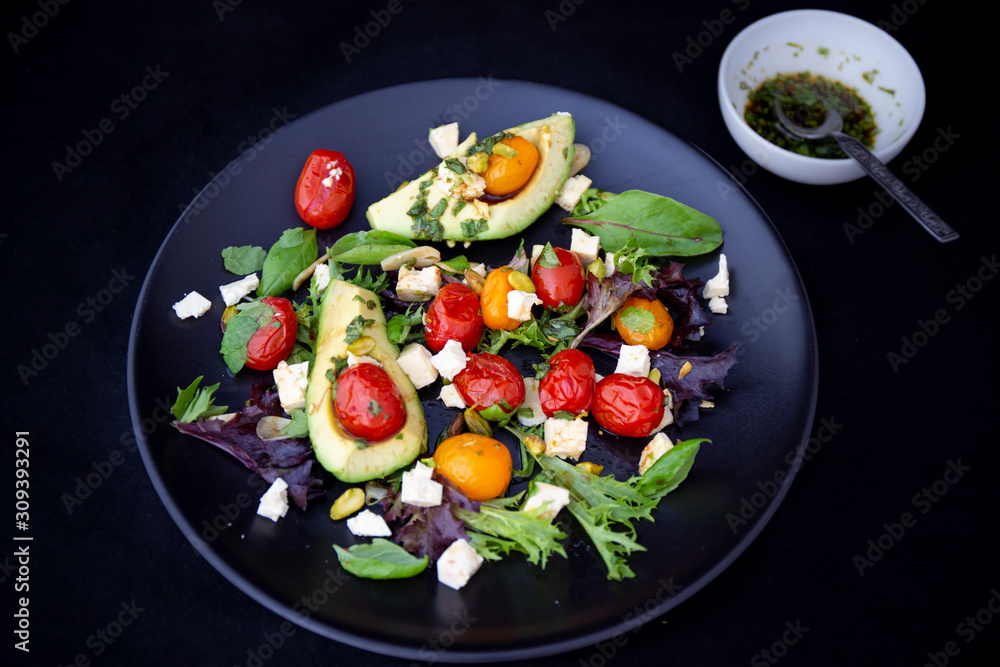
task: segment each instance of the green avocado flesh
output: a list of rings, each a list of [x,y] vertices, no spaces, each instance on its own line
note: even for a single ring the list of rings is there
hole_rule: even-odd
[[[409,464],[427,449],[427,429],[422,407],[415,388],[396,361],[399,352],[386,336],[386,322],[378,297],[370,291],[340,280],[331,280],[321,299],[320,316],[316,358],[309,379],[306,396],[306,408],[309,434],[317,459],[323,467],[344,482],[355,483],[381,478]],[[337,358],[347,358],[347,326],[358,316],[375,321],[363,329],[363,334],[374,338],[375,348],[366,354],[380,362],[401,393],[406,411],[406,420],[400,432],[382,441],[362,443],[344,429],[333,409],[333,385],[327,377],[327,371],[335,368]]]
[[[414,226],[414,217],[407,213],[421,197],[421,185],[436,176],[439,165],[417,177],[393,193],[368,207],[367,217],[372,229],[389,231],[412,239],[466,241],[506,238],[525,229],[551,206],[569,176],[574,156],[575,123],[571,115],[561,113],[506,130],[530,141],[538,150],[539,162],[532,176],[517,194],[507,199],[488,205],[488,218],[471,201],[461,205],[457,198],[451,200],[433,184],[425,188],[427,207],[431,209],[445,199],[448,205],[436,220],[441,224],[436,232],[429,233]],[[473,133],[455,152],[452,157],[464,156],[469,148],[477,142]]]

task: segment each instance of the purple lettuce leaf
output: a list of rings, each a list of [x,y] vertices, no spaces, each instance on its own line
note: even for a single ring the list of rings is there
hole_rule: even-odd
[[[308,500],[323,495],[330,481],[329,477],[316,460],[308,437],[263,441],[257,436],[256,425],[263,416],[287,416],[281,407],[277,392],[267,382],[254,382],[251,387],[251,395],[247,406],[233,417],[224,421],[216,419],[205,420],[201,419],[191,423],[172,422],[178,430],[207,442],[229,453],[270,484],[280,477],[288,484],[288,493],[298,507],[305,510]]]
[[[631,294],[641,287],[634,283],[632,274],[617,272],[600,280],[592,273],[588,271],[586,275],[586,291],[581,303],[583,308],[587,313],[587,320],[580,332],[570,344],[571,349],[578,347],[592,329],[596,327],[607,318],[612,316]]]
[[[468,539],[464,528],[466,523],[455,515],[455,507],[475,512],[480,511],[478,502],[470,500],[446,478],[435,472],[433,478],[443,485],[442,503],[438,506],[426,508],[403,504],[400,500],[398,491],[391,491],[384,496],[381,502],[385,511],[384,516],[387,521],[406,521],[403,525],[394,532],[392,539],[410,553],[418,557],[428,556],[431,563],[436,562],[443,552],[457,539]]]
[[[699,278],[687,279],[681,274],[685,264],[671,261],[668,266],[657,272],[652,283],[652,292],[675,314],[673,334],[668,344],[672,347],[682,347],[686,340],[701,340],[701,327],[715,323],[711,314],[704,306],[698,296],[698,290],[705,285]]]
[[[713,398],[706,387],[713,384],[725,390],[724,380],[729,371],[737,361],[736,352],[736,345],[714,356],[701,356],[686,352],[677,353],[664,349],[650,351],[651,365],[660,371],[662,383],[671,390],[674,400],[674,421],[681,427],[700,418],[698,410],[701,400],[709,400]],[[596,348],[616,358],[619,354],[623,340],[616,335],[589,335],[581,343],[586,346]],[[691,362],[691,368],[683,378],[679,378],[681,367],[687,362]]]

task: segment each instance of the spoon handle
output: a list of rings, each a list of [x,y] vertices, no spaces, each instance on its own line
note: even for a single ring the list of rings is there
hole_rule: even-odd
[[[938,216],[901,181],[877,158],[857,140],[842,132],[834,132],[833,134],[841,148],[859,163],[864,171],[889,192],[892,197],[897,201],[929,232],[940,242],[948,242],[958,238],[959,234]]]

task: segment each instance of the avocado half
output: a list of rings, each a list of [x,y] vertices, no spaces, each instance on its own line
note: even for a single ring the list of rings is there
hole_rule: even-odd
[[[309,434],[316,457],[322,466],[340,480],[351,483],[381,478],[409,464],[427,449],[427,429],[422,407],[417,392],[409,378],[397,363],[398,349],[387,339],[385,318],[378,298],[373,292],[334,278],[330,282],[321,299],[316,358],[309,379],[306,396],[306,409]],[[406,411],[406,420],[400,432],[383,441],[362,443],[344,429],[333,409],[333,386],[326,373],[336,367],[336,358],[347,358],[347,326],[358,316],[374,321],[362,333],[375,339],[375,348],[366,354],[380,362],[401,393]]]
[[[539,152],[539,163],[530,179],[515,196],[490,205],[485,229],[480,225],[467,224],[466,229],[477,229],[476,233],[470,235],[464,232],[462,223],[483,218],[475,206],[465,205],[456,214],[454,204],[450,203],[438,220],[443,230],[441,237],[427,240],[471,241],[504,238],[515,234],[526,228],[551,206],[569,176],[574,157],[575,122],[569,113],[558,113],[548,117],[511,128],[505,131],[528,139]],[[415,178],[395,192],[370,206],[366,215],[372,229],[388,231],[411,238],[418,238],[413,229],[414,219],[407,213],[420,195],[420,183],[434,177],[438,167],[437,163],[434,168]],[[462,143],[451,157],[463,156],[477,141],[473,134]],[[444,195],[432,187],[428,203],[432,208]]]

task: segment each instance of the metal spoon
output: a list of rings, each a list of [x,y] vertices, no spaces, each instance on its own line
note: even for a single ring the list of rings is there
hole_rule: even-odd
[[[788,118],[779,102],[772,105],[780,124],[793,136],[808,140],[815,140],[833,137],[844,151],[851,157],[856,160],[864,171],[889,192],[891,196],[905,208],[909,214],[940,242],[948,242],[958,238],[959,234],[940,218],[901,181],[891,173],[887,166],[871,153],[861,142],[842,132],[843,120],[836,110],[828,109],[824,122],[816,128],[801,127]]]

